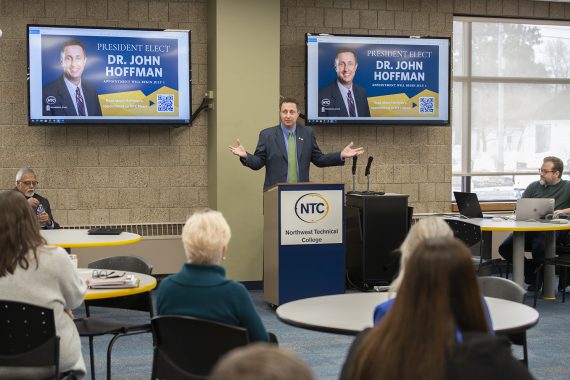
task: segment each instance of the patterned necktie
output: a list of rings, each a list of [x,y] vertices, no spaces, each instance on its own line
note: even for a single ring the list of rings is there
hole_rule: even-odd
[[[348,90],[347,98],[348,102],[349,114],[350,117],[356,117],[355,103],[354,102],[352,95],[351,90]]]
[[[86,116],[84,101],[80,90],[78,86],[76,89],[76,102],[77,106],[78,116]]]
[[[293,183],[297,183],[297,176],[296,153],[296,143],[294,134],[290,131],[288,139],[288,182]]]

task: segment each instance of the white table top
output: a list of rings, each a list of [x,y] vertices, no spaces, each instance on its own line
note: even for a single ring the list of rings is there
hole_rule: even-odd
[[[495,221],[491,219],[477,218],[466,219],[464,218],[455,218],[455,219],[480,226],[482,231],[517,231],[521,232],[528,231],[547,231],[566,230],[570,230],[570,224],[561,224],[537,222],[508,220]]]
[[[350,335],[355,335],[365,328],[373,325],[373,312],[375,307],[389,298],[388,293],[353,293],[327,296],[315,297],[289,302],[278,307],[276,312],[279,319],[286,323],[299,327],[315,330]],[[507,333],[523,331],[532,327],[538,323],[539,313],[534,309],[524,304],[488,297],[484,297],[488,305],[495,332]]]
[[[65,248],[83,248],[92,247],[115,246],[126,245],[136,243],[141,240],[141,236],[137,234],[127,232],[123,232],[118,235],[87,235],[87,229],[56,229],[54,230],[41,230],[41,234],[47,241],[48,245],[53,245]]]
[[[97,289],[92,289],[88,288],[83,299],[88,300],[111,298],[142,293],[150,291],[155,288],[157,284],[157,280],[152,276],[134,272],[114,271],[128,275],[133,275],[139,279],[139,286],[135,288],[119,288]],[[78,269],[79,275],[84,281],[92,277],[93,270],[95,269],[82,268]],[[111,273],[114,270],[103,270]]]

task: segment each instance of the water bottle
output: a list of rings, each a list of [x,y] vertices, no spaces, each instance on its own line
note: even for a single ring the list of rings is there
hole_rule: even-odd
[[[40,203],[36,209],[36,214],[38,217],[45,212],[45,210],[42,204]],[[40,222],[40,226],[43,227],[46,225],[46,222]]]

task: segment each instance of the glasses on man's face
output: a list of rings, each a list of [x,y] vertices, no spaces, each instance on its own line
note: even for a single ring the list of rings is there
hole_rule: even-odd
[[[92,273],[92,278],[118,278],[123,276],[127,273],[126,272],[120,273],[113,271],[97,270],[93,270]]]
[[[552,173],[556,171],[554,170],[548,170],[544,169],[540,169],[538,170],[539,174],[541,174]]]
[[[24,184],[24,185],[29,187],[29,186],[33,185],[34,187],[38,185],[39,182],[37,181],[19,181],[19,183]]]

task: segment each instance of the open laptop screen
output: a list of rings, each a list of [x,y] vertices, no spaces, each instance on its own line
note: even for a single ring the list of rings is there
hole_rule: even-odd
[[[471,218],[482,218],[483,215],[478,198],[476,193],[464,192],[459,192],[455,191],[454,194],[458,208],[460,214],[466,217]]]
[[[551,198],[523,198],[517,201],[516,212],[516,221],[537,221],[554,212],[555,199]]]

